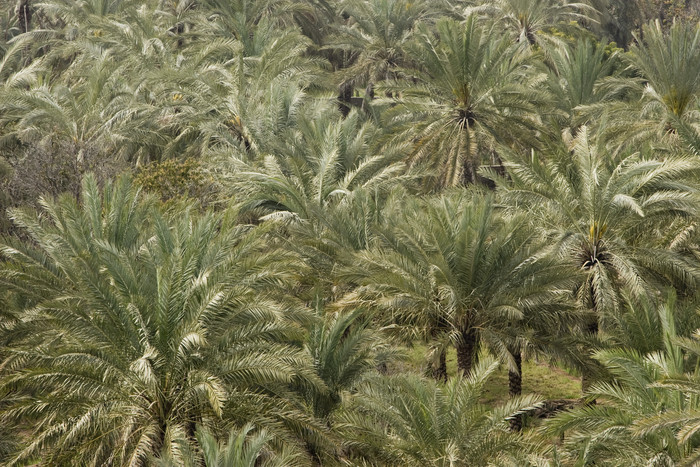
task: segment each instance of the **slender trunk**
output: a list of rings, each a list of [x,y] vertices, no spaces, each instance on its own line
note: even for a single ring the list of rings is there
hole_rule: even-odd
[[[431,367],[431,375],[435,380],[440,381],[446,382],[447,380],[446,352],[443,348],[440,352],[437,364],[432,362]]]
[[[349,114],[351,109],[350,104],[353,94],[353,86],[349,83],[344,83],[339,86],[338,94],[339,106],[340,113],[345,117]]]
[[[515,362],[516,370],[510,369],[510,367],[508,373],[509,381],[509,394],[511,398],[520,396],[522,392],[522,353],[518,350],[510,350]],[[510,427],[512,431],[522,431],[524,414],[517,414],[510,421]]]
[[[461,371],[464,376],[470,376],[472,371],[473,366],[477,363],[477,358],[478,338],[476,330],[471,327],[462,331],[459,339],[456,345],[458,369]]]
[[[31,29],[32,9],[31,10],[30,0],[20,0],[17,6],[18,25],[21,33],[26,33]]]
[[[475,183],[477,178],[476,174],[478,166],[473,159],[472,148],[472,136],[470,128],[469,117],[464,116],[463,125],[461,130],[463,141],[463,158],[462,165],[461,182],[464,187]]]
[[[585,394],[591,385],[593,381],[593,374],[588,370],[585,367],[582,372],[581,379],[581,388],[582,394]],[[592,336],[596,336],[599,331],[599,327],[598,318],[596,314],[587,325],[586,328],[587,333]],[[592,402],[595,403],[595,401]]]
[[[520,351],[511,351],[517,370],[517,372],[510,368],[508,373],[509,379],[509,393],[510,397],[515,397],[521,395],[522,391],[522,356]]]

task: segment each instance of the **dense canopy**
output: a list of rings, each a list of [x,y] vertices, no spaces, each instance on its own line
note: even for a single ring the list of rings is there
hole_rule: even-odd
[[[270,466],[673,466],[700,464],[700,167],[700,1],[677,0],[0,0],[0,465],[249,467]]]

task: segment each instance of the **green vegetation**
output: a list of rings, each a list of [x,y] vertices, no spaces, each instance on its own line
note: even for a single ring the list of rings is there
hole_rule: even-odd
[[[0,465],[173,467],[342,466],[667,466],[700,464],[700,60],[700,2],[693,0],[145,0],[0,0]]]

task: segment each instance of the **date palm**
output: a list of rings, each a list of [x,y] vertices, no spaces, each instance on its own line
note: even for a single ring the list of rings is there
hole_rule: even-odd
[[[297,127],[291,130],[272,155],[266,157],[262,168],[238,168],[242,172],[233,175],[237,178],[237,188],[247,193],[245,204],[249,207],[263,208],[263,213],[275,213],[276,218],[281,216],[308,220],[314,218],[315,214],[331,208],[347,195],[360,188],[383,191],[399,181],[404,169],[399,160],[403,157],[402,146],[387,146],[378,151],[371,143],[383,134],[372,122],[364,121],[359,112],[352,112],[343,120],[335,109],[326,104],[307,106],[305,115],[297,120]]]
[[[677,121],[691,122],[697,119],[698,98],[700,94],[700,79],[695,72],[700,65],[700,26],[694,24],[681,22],[674,23],[666,33],[658,20],[644,27],[643,33],[631,47],[627,57],[631,68],[638,75],[638,79],[627,78],[624,83],[631,98],[610,108],[606,134],[620,145],[649,140],[654,141],[662,140],[675,141]]]
[[[492,198],[478,193],[454,192],[436,199],[402,202],[400,213],[395,213],[380,236],[381,242],[370,250],[358,253],[358,261],[354,268],[349,268],[347,276],[364,286],[356,294],[386,313],[386,317],[404,338],[417,337],[431,343],[441,354],[448,342],[456,346],[458,368],[467,376],[471,373],[480,347],[485,346],[509,365],[517,376],[520,372],[517,363],[526,338],[525,330],[539,321],[555,324],[563,319],[561,303],[566,301],[565,284],[570,280],[559,265],[544,254],[524,216],[506,216],[499,212]]]
[[[202,465],[206,467],[285,467],[310,465],[307,459],[297,453],[286,451],[276,452],[270,446],[273,437],[264,429],[257,432],[252,424],[247,424],[239,430],[232,429],[226,442],[220,443],[213,434],[205,430],[199,429],[196,434],[199,446],[201,446],[201,454],[194,452],[187,445],[183,446],[183,450],[186,454],[177,461],[171,458],[158,459],[155,464],[158,467],[198,467]]]
[[[399,139],[415,143],[410,162],[436,172],[439,186],[453,186],[476,182],[477,178],[476,170],[484,156],[484,152],[496,141],[504,144],[535,145],[532,131],[537,125],[536,102],[541,101],[543,95],[528,86],[534,86],[527,65],[529,50],[521,45],[514,45],[495,27],[484,26],[472,14],[463,23],[447,19],[439,20],[435,32],[424,28],[416,32],[416,46],[410,49],[409,58],[418,68],[413,78],[382,87],[395,94],[389,120],[398,126]]]
[[[688,157],[671,157],[661,160],[642,154],[609,154],[600,143],[589,138],[588,129],[582,126],[569,152],[563,147],[548,154],[549,158],[545,161],[534,155],[528,158],[513,156],[506,163],[509,179],[501,187],[506,199],[521,209],[526,206],[536,219],[542,232],[558,245],[562,256],[573,262],[583,275],[576,288],[579,303],[591,312],[586,332],[593,335],[603,332],[620,311],[620,291],[625,290],[634,297],[655,301],[658,288],[670,283],[683,287],[691,286],[697,281],[699,270],[692,257],[672,249],[673,239],[667,238],[664,228],[678,224],[688,226],[696,211],[697,188],[693,181],[699,168],[697,162]],[[584,373],[584,385],[588,384],[588,375]]]
[[[548,53],[550,63],[548,73],[547,85],[555,104],[561,111],[562,115],[555,115],[553,119],[561,129],[575,136],[580,126],[588,124],[596,119],[589,108],[603,108],[621,96],[619,86],[609,86],[607,78],[613,75],[622,65],[619,54],[615,51],[609,53],[605,44],[596,43],[589,39],[582,39],[571,45],[567,44],[556,47]]]
[[[597,352],[595,356],[612,376],[611,381],[598,383],[591,387],[588,396],[602,402],[597,405],[587,405],[559,415],[545,424],[547,435],[565,435],[561,453],[564,461],[574,462],[579,465],[695,465],[700,443],[689,424],[683,427],[684,423],[700,414],[700,407],[697,392],[690,388],[697,380],[697,372],[693,372],[689,357],[693,354],[683,347],[687,345],[698,348],[695,340],[680,340],[676,330],[673,301],[652,310],[661,326],[650,330],[648,337],[661,342],[661,349],[643,354],[629,347]]]
[[[2,252],[5,262],[0,273],[3,286],[27,296],[23,325],[26,344],[14,343],[4,363],[0,392],[7,394],[0,416],[4,427],[20,422],[32,432],[32,438],[7,465],[39,458],[50,464],[104,465],[145,465],[152,456],[178,456],[182,443],[196,447],[195,429],[198,425],[214,430],[250,421],[267,428],[279,439],[295,444],[296,435],[304,432],[313,439],[319,432],[309,418],[294,408],[292,393],[284,390],[294,378],[316,382],[301,351],[288,344],[301,338],[300,314],[272,297],[273,290],[290,279],[289,273],[275,268],[286,262],[283,252],[264,251],[258,231],[230,224],[220,216],[209,214],[199,217],[182,210],[170,218],[149,207],[126,179],[107,186],[102,197],[92,177],[86,177],[80,205],[65,195],[56,202],[44,202],[44,219],[16,210],[12,218],[27,231],[33,243],[20,247],[4,246]]]
[[[82,70],[80,82],[69,85],[60,81],[49,84],[43,79],[32,79],[29,86],[21,84],[9,86],[2,90],[2,102],[0,106],[0,127],[5,128],[5,138],[12,137],[25,144],[34,143],[72,148],[72,157],[82,163],[93,152],[113,152],[115,158],[119,158],[121,150],[127,148],[119,144],[127,139],[119,130],[120,113],[132,103],[132,90],[123,77],[109,54],[104,54],[91,63],[88,68]],[[121,156],[128,157],[128,153]]]
[[[501,462],[522,465],[529,448],[521,436],[511,433],[508,427],[508,419],[536,403],[537,399],[533,397],[518,398],[496,408],[489,408],[480,402],[486,383],[497,367],[497,362],[488,357],[478,365],[470,378],[456,377],[444,385],[409,375],[373,379],[364,384],[350,409],[346,411],[344,437],[351,456],[364,460],[371,465],[385,465],[389,466],[412,465],[443,467],[458,465],[492,465]]]
[[[520,206],[528,206],[541,223],[541,229],[559,241],[563,252],[575,259],[586,276],[586,281],[579,288],[580,298],[604,320],[606,315],[618,310],[618,290],[626,288],[636,296],[652,296],[657,285],[665,280],[691,284],[697,279],[698,269],[689,259],[675,253],[660,243],[663,229],[674,221],[691,220],[695,213],[695,199],[698,192],[693,180],[700,166],[690,157],[671,157],[661,160],[645,154],[609,154],[601,143],[591,138],[587,128],[583,126],[571,148],[573,155],[562,148],[549,154],[547,161],[535,156],[524,158],[513,156],[506,164],[511,181],[501,185],[506,198]]]
[[[305,349],[313,361],[314,371],[326,385],[319,390],[313,387],[304,388],[302,391],[315,416],[331,425],[331,417],[341,406],[343,396],[357,385],[374,366],[375,358],[379,356],[381,345],[374,333],[368,327],[367,319],[363,317],[365,311],[360,309],[345,313],[326,311],[324,317],[321,299],[316,298],[317,320],[310,328],[305,343]]]
[[[349,52],[353,62],[343,70],[341,75],[345,77],[343,86],[353,87],[366,86],[372,98],[375,83],[396,79],[401,67],[408,65],[407,46],[412,39],[416,24],[431,17],[431,12],[427,4],[421,1],[415,2],[404,0],[380,0],[362,1],[350,0],[341,3],[342,12],[349,16],[349,24],[339,27],[335,36],[330,39],[330,46]]]
[[[491,0],[479,2],[479,6],[470,6],[465,9],[465,16],[476,13],[484,14],[509,32],[515,41],[531,45],[543,45],[549,37],[546,34],[555,29],[571,29],[571,23],[589,19],[596,12],[589,4],[582,2],[570,2],[566,0]]]
[[[158,98],[146,104],[144,112],[161,125],[167,143],[163,151],[166,156],[178,156],[185,152],[230,158],[232,154],[248,162],[257,161],[261,155],[271,152],[273,143],[282,139],[285,131],[294,126],[308,87],[320,74],[320,60],[309,56],[306,52],[311,42],[294,29],[277,30],[272,20],[263,18],[250,35],[246,34],[243,42],[231,38],[206,35],[197,43],[184,49],[177,60],[172,60],[167,66],[148,74],[148,90]]]

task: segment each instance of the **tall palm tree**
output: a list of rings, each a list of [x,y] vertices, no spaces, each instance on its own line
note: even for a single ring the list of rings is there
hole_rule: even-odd
[[[627,56],[630,67],[638,75],[638,79],[626,78],[624,83],[627,87],[630,98],[609,109],[609,116],[606,120],[608,137],[621,145],[650,140],[654,142],[660,139],[674,142],[678,120],[691,122],[697,119],[697,106],[700,93],[700,79],[694,71],[700,66],[700,26],[682,22],[675,23],[666,33],[658,20],[643,27],[643,36],[636,37],[638,41],[630,47],[630,52]]]
[[[511,433],[508,427],[508,418],[533,405],[538,400],[531,396],[513,400],[498,408],[489,408],[480,402],[486,383],[499,364],[492,359],[486,359],[478,365],[470,378],[455,377],[445,385],[408,375],[372,379],[363,386],[351,408],[345,412],[346,428],[344,432],[347,448],[353,458],[364,459],[372,465],[414,465],[444,467],[458,465],[486,466],[503,462],[521,466],[529,449],[522,436]]]
[[[476,170],[484,156],[484,152],[497,141],[505,144],[536,145],[532,130],[537,126],[536,102],[541,102],[543,95],[529,86],[533,84],[527,66],[529,50],[521,45],[514,45],[494,27],[483,26],[472,14],[463,23],[447,19],[440,20],[435,31],[423,28],[416,33],[416,46],[411,48],[408,58],[418,66],[418,71],[406,72],[413,78],[380,87],[393,93],[395,99],[387,100],[393,107],[388,118],[398,126],[400,140],[414,142],[414,149],[410,159],[412,164],[420,164],[436,173],[439,186],[453,186],[476,182],[477,178]]]
[[[564,461],[582,465],[693,465],[697,462],[700,439],[682,424],[700,412],[700,400],[692,389],[683,386],[682,382],[697,382],[697,371],[693,372],[688,352],[678,343],[673,306],[671,302],[654,309],[661,326],[652,330],[652,339],[661,341],[662,348],[643,355],[629,347],[597,352],[595,356],[612,376],[611,381],[596,383],[587,396],[599,400],[601,404],[584,406],[559,415],[545,424],[545,432],[550,436],[556,434],[565,435],[561,452]]]
[[[291,444],[301,432],[311,439],[320,432],[311,420],[294,407],[294,395],[285,389],[294,380],[318,381],[301,351],[289,344],[301,339],[300,313],[272,297],[275,289],[292,278],[281,266],[286,263],[285,254],[264,248],[259,230],[233,225],[220,215],[207,214],[199,218],[183,210],[168,218],[150,207],[126,179],[106,186],[102,197],[93,177],[85,178],[81,205],[66,195],[55,202],[43,202],[45,219],[16,210],[12,218],[26,230],[33,243],[20,247],[4,246],[1,279],[3,286],[26,296],[26,307],[22,310],[25,344],[14,342],[4,362],[0,392],[7,394],[0,416],[4,427],[21,422],[32,429],[32,440],[9,462],[9,466],[40,457],[46,463],[145,465],[152,456],[170,455],[177,460],[182,443],[197,447],[196,425],[214,430],[251,421]]]
[[[520,206],[527,206],[538,219],[542,229],[559,241],[563,252],[573,258],[585,273],[586,281],[578,288],[581,300],[598,313],[599,319],[604,320],[606,314],[616,312],[619,304],[617,291],[625,287],[637,296],[653,296],[656,285],[666,280],[693,284],[699,272],[693,262],[659,244],[662,230],[674,220],[692,219],[695,214],[696,185],[692,181],[700,166],[690,157],[671,157],[661,160],[642,154],[609,154],[601,143],[590,138],[587,127],[583,127],[571,147],[573,155],[563,147],[544,160],[535,155],[527,158],[511,154],[506,164],[510,181],[501,185],[505,198]]]
[[[555,327],[563,316],[561,302],[566,300],[566,283],[570,280],[560,267],[544,254],[524,216],[505,216],[498,212],[493,198],[476,193],[470,196],[460,191],[434,199],[402,203],[401,213],[392,218],[390,225],[381,235],[381,243],[370,250],[358,253],[358,262],[346,276],[364,285],[356,294],[387,313],[387,320],[394,323],[403,337],[418,337],[431,343],[440,356],[449,342],[456,346],[458,368],[467,376],[471,373],[480,347],[484,345],[506,362],[516,375],[520,375],[519,356],[526,340],[521,325],[529,327],[540,319]],[[444,367],[438,371],[438,377],[446,377]]]
[[[570,2],[566,0],[483,0],[476,6],[468,6],[463,13],[465,17],[475,13],[484,14],[509,32],[516,42],[532,45],[543,45],[549,38],[550,42],[553,38],[547,34],[555,30],[572,30],[571,24],[580,21],[590,20],[596,12],[588,3],[580,2]]]
[[[341,3],[341,11],[349,16],[347,23],[339,27],[336,35],[331,36],[329,46],[340,49],[350,54],[351,63],[340,73],[344,79],[340,89],[347,88],[351,90],[358,86],[365,86],[367,91],[366,99],[374,96],[374,85],[382,81],[395,80],[401,68],[408,66],[407,46],[412,39],[416,24],[432,17],[429,5],[421,1],[411,2],[404,0],[381,0],[363,1],[349,0]]]
[[[526,207],[535,218],[542,232],[558,245],[562,255],[575,263],[582,273],[582,280],[576,288],[579,302],[592,313],[588,323],[588,332],[593,335],[606,329],[608,321],[619,313],[619,292],[625,288],[635,297],[646,297],[653,302],[661,285],[671,283],[687,286],[694,284],[700,271],[692,258],[670,248],[672,242],[664,237],[664,229],[675,222],[684,223],[695,216],[697,188],[692,181],[699,167],[695,161],[687,157],[669,158],[662,160],[640,154],[609,154],[601,143],[590,140],[587,127],[582,127],[569,152],[565,147],[551,153],[546,161],[533,154],[528,158],[510,155],[506,164],[509,180],[500,186],[507,200],[522,209]]]

